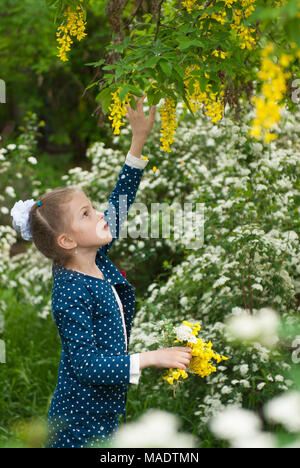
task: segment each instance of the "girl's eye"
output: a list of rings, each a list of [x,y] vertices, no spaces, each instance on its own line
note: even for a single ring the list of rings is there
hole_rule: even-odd
[[[89,212],[87,210],[86,212],[85,210],[84,215]]]

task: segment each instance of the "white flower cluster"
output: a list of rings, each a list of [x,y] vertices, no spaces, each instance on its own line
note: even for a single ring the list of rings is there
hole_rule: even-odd
[[[229,441],[232,448],[278,448],[278,442],[274,435],[263,430],[262,420],[254,412],[234,406],[228,406],[213,417],[209,422],[210,430],[218,437]],[[282,424],[285,429],[291,433],[296,433],[300,432],[300,391],[293,390],[285,392],[266,403],[263,408],[263,412],[265,417],[269,422]],[[291,446],[300,448],[300,438]],[[289,448],[289,444],[284,447]]]
[[[222,412],[212,418],[209,425],[212,432],[219,438],[227,440],[230,442],[232,448],[276,448],[271,434],[264,433],[261,431],[262,423],[259,417],[251,411],[233,406],[228,406],[227,408],[222,410]]]
[[[197,339],[195,335],[192,334],[192,330],[189,326],[185,325],[181,325],[177,327],[174,327],[174,330],[176,334],[176,338],[180,341],[187,341],[193,343],[197,343]]]
[[[227,326],[227,332],[229,337],[238,339],[244,342],[252,343],[257,342],[265,346],[271,347],[278,342],[277,331],[280,325],[280,318],[276,311],[270,308],[263,308],[258,311],[254,311],[253,316],[241,309],[233,310],[233,315],[227,318],[226,322]]]
[[[195,438],[190,434],[178,432],[179,425],[179,421],[178,417],[165,411],[155,410],[149,410],[136,421],[128,423],[117,431],[113,445],[114,448],[165,448],[176,448],[180,447],[185,448],[191,448],[195,447]]]

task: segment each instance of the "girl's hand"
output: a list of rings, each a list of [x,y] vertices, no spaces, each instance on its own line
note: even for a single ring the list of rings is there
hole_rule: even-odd
[[[133,136],[135,138],[145,142],[152,129],[154,122],[155,118],[156,106],[152,106],[149,112],[149,117],[146,117],[143,110],[143,102],[146,96],[145,95],[139,99],[135,96],[137,103],[136,110],[133,110],[130,105],[126,105],[127,112],[126,116],[128,119],[131,125]]]
[[[181,347],[172,347],[170,348],[165,348],[157,350],[140,353],[140,369],[147,367],[154,366],[160,368],[178,368],[184,370],[189,366],[192,357],[191,352],[191,348]]]

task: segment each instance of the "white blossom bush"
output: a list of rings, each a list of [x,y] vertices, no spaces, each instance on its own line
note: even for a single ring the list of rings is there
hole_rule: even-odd
[[[261,415],[253,411],[247,410],[233,405],[229,405],[220,412],[212,417],[209,422],[210,429],[217,438],[227,440],[232,448],[300,448],[300,390],[290,390],[282,393],[266,402],[263,406]],[[266,423],[270,426],[276,424],[282,428],[275,432],[266,427]]]
[[[237,350],[226,345],[223,330],[225,320],[238,310],[245,314],[252,315],[269,306],[275,309],[286,321],[299,326],[299,254],[299,168],[299,112],[296,118],[291,118],[294,130],[289,125],[287,133],[283,122],[281,138],[267,149],[260,144],[249,142],[246,136],[248,126],[235,127],[224,119],[219,128],[223,144],[213,146],[215,162],[213,166],[206,147],[207,164],[204,172],[207,181],[198,180],[198,184],[184,200],[207,202],[207,210],[204,246],[196,252],[188,252],[181,264],[169,268],[170,276],[164,283],[158,281],[149,286],[147,299],[140,302],[139,312],[135,319],[132,337],[132,350],[145,351],[150,338],[155,339],[155,320],[159,320],[163,314],[179,325],[184,319],[200,321],[207,335],[203,337],[212,340],[215,349],[231,359],[224,366],[224,372],[208,377],[205,383],[184,382],[184,395],[191,395],[199,403],[197,408],[193,405],[194,414],[198,416],[198,433],[202,435],[210,418],[231,404],[249,408],[258,406],[267,399],[292,386],[293,382],[287,376],[291,361],[283,342],[271,350],[258,342],[248,349]],[[158,393],[163,391],[163,385],[160,381],[156,386]],[[222,133],[222,125],[226,126],[226,132]],[[185,131],[185,143],[189,135]],[[150,384],[145,379],[145,386]]]
[[[200,337],[207,341],[211,340],[216,351],[228,357],[228,361],[218,365],[217,372],[210,375],[203,379],[197,376],[191,376],[183,382],[178,391],[175,400],[170,393],[172,387],[162,380],[160,372],[144,369],[138,390],[130,389],[134,399],[136,391],[140,399],[146,399],[149,392],[150,380],[155,380],[155,392],[151,399],[151,404],[166,406],[166,400],[168,409],[177,405],[176,400],[180,401],[180,413],[185,414],[190,410],[194,416],[193,425],[200,442],[204,439],[207,432],[207,426],[211,418],[221,412],[228,406],[232,405],[239,408],[253,408],[260,407],[262,402],[293,386],[293,382],[289,377],[292,361],[288,362],[288,353],[284,353],[280,348],[262,345],[259,341],[248,342],[244,347],[236,346],[235,341],[228,333],[227,326],[224,322],[205,323],[199,333]],[[171,319],[155,322],[155,317],[148,323],[144,322],[138,327],[138,317],[136,317],[131,337],[131,345],[135,352],[141,352],[160,347],[163,324],[167,322],[172,323]],[[173,322],[174,325],[179,323],[184,318],[190,322],[194,320],[201,322],[201,308],[198,315],[186,315]],[[272,342],[277,342],[279,331],[275,330]],[[237,310],[232,310],[235,315]],[[238,311],[242,314],[242,308]],[[259,315],[260,311],[254,311]]]
[[[114,448],[167,448],[191,448],[196,447],[196,439],[192,434],[179,432],[180,422],[178,416],[161,410],[149,410],[138,419],[119,428],[111,445]]]
[[[261,143],[255,143],[247,138],[247,125],[243,123],[238,128],[227,116],[216,126],[199,116],[196,122],[188,120],[180,123],[173,154],[162,157],[159,148],[159,122],[155,122],[157,138],[153,135],[146,144],[144,154],[149,156],[150,162],[145,171],[135,203],[144,203],[148,208],[148,213],[139,216],[132,207],[122,232],[139,224],[143,225],[146,217],[153,223],[157,215],[150,216],[149,202],[165,202],[170,205],[174,202],[204,202],[205,208],[204,248],[196,251],[191,250],[182,266],[192,261],[195,266],[193,277],[197,286],[202,272],[195,262],[202,262],[202,270],[206,272],[201,281],[208,282],[196,288],[212,295],[211,308],[202,312],[209,313],[212,308],[217,309],[225,304],[232,305],[232,298],[242,294],[244,307],[251,310],[253,299],[259,300],[263,306],[267,298],[277,307],[284,309],[287,303],[292,302],[295,295],[295,288],[299,288],[299,241],[294,220],[299,218],[299,208],[296,202],[299,191],[299,160],[296,154],[299,119],[287,113],[284,121],[281,139],[264,148]],[[129,130],[125,128],[120,137],[115,139],[124,147],[124,151],[108,149],[101,143],[94,144],[88,151],[87,156],[91,161],[91,171],[86,171],[78,167],[70,170],[62,179],[62,185],[76,185],[85,189],[97,208],[104,210],[129,146]],[[181,262],[186,244],[175,238],[172,229],[170,237],[137,239],[127,236],[116,243],[111,255],[121,269],[129,270],[129,278],[133,283],[135,274],[147,284],[149,270],[156,272],[158,258],[165,262],[167,277],[171,265]],[[33,196],[35,198],[52,188],[40,187],[35,189]],[[225,257],[232,260],[225,262],[222,269],[215,269],[215,262],[223,262]],[[267,194],[260,187],[264,181],[264,186],[277,188]],[[189,305],[197,300],[198,294],[189,294]],[[159,168],[156,172],[149,170],[152,164]],[[273,298],[269,298],[269,291],[277,291]],[[271,274],[269,261],[270,257],[272,261]],[[286,140],[286,149],[281,148]],[[173,258],[168,263],[166,256]],[[147,271],[143,268],[147,261]],[[294,123],[287,126],[288,120]],[[179,118],[182,111],[178,108]],[[180,131],[184,137],[180,139]]]
[[[176,226],[170,228],[170,237],[144,238],[125,237],[116,242],[110,256],[120,268],[127,271],[127,278],[137,289],[137,309],[131,336],[131,350],[137,352],[149,349],[157,344],[159,337],[159,322],[164,315],[178,327],[184,319],[200,321],[202,338],[213,341],[215,350],[230,358],[216,375],[212,374],[203,381],[194,379],[184,383],[176,399],[172,399],[169,389],[156,370],[145,368],[139,387],[130,390],[128,405],[134,415],[143,410],[140,401],[149,401],[150,405],[179,412],[203,442],[209,419],[230,405],[248,409],[261,406],[263,402],[292,387],[293,383],[286,375],[290,365],[288,358],[289,340],[270,349],[258,341],[246,349],[237,350],[225,337],[226,319],[238,313],[253,315],[270,306],[293,327],[299,322],[300,268],[299,224],[300,162],[299,153],[300,111],[293,115],[285,110],[279,130],[279,139],[266,146],[249,138],[247,121],[252,117],[246,108],[240,124],[232,123],[228,112],[216,126],[203,116],[198,116],[196,120],[189,118],[179,123],[172,153],[163,156],[159,148],[159,122],[157,122],[143,152],[150,160],[145,172],[134,204],[142,203],[148,208],[147,212],[139,213],[132,207],[121,233],[130,229],[138,231],[137,225],[150,224],[159,218],[157,214],[151,214],[150,203],[166,203],[169,207],[173,203],[203,203],[205,208],[204,243],[200,248],[193,250],[186,247],[196,236],[198,225],[177,237]],[[43,319],[50,315],[51,263],[40,254],[30,242],[25,252],[9,258],[9,252],[16,240],[16,232],[9,224],[1,227],[0,257],[1,288],[13,288],[21,302],[36,305],[37,314]],[[91,163],[91,171],[75,167],[62,177],[61,185],[75,185],[84,189],[97,208],[103,211],[129,148],[130,131],[126,127],[114,142],[125,150],[107,149],[101,142],[93,145],[86,154]],[[12,182],[0,197],[1,210],[5,215],[19,198],[19,193]],[[33,180],[31,197],[38,199],[39,195],[51,189]],[[8,153],[16,148],[0,152],[4,169],[9,166]],[[183,110],[178,108],[178,117],[183,116]],[[0,296],[0,307],[4,299]]]

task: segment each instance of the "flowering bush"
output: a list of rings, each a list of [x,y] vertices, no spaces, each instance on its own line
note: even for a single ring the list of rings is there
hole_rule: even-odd
[[[203,202],[205,206],[204,246],[196,250],[186,248],[186,242],[193,238],[197,226],[183,231],[182,236],[176,237],[176,228],[171,225],[170,236],[154,238],[125,237],[116,242],[110,255],[119,267],[127,272],[127,278],[137,289],[137,308],[131,336],[131,352],[138,352],[156,347],[159,340],[158,328],[163,315],[167,317],[172,327],[185,319],[189,322],[202,321],[201,339],[210,342],[229,359],[225,366],[218,364],[218,372],[207,375],[206,380],[189,378],[177,389],[177,399],[169,398],[173,387],[157,377],[157,370],[143,369],[140,385],[131,388],[128,395],[128,422],[150,406],[176,412],[183,418],[185,431],[196,433],[202,446],[220,446],[223,442],[216,441],[215,436],[208,434],[207,425],[211,418],[230,405],[249,410],[260,408],[264,403],[293,388],[293,381],[288,374],[291,363],[291,338],[273,337],[258,330],[267,308],[271,308],[292,330],[298,323],[298,305],[300,288],[299,209],[299,152],[300,112],[293,114],[285,110],[282,125],[278,126],[279,138],[268,145],[251,141],[248,135],[248,118],[254,115],[246,109],[239,126],[233,123],[229,111],[217,126],[204,116],[197,119],[180,120],[185,110],[178,106],[178,137],[170,154],[162,156],[159,139],[160,125],[156,121],[152,137],[145,146],[143,153],[149,156],[150,162],[145,171],[135,203],[164,202],[170,205],[176,202]],[[39,254],[31,243],[26,244],[27,252],[10,257],[10,250],[17,240],[17,233],[9,223],[1,226],[0,247],[0,308],[5,315],[7,290],[13,291],[15,298],[25,308],[35,306],[37,315],[45,320],[44,326],[51,326],[50,314],[51,270],[49,261]],[[91,163],[91,171],[76,167],[67,172],[60,182],[66,185],[76,185],[85,189],[97,208],[103,210],[124,160],[129,144],[130,131],[125,127],[114,141],[122,150],[112,150],[99,143],[94,144],[87,153]],[[251,338],[256,338],[246,349],[235,346],[235,337],[227,338],[227,320],[231,318],[254,318]],[[158,213],[138,212],[133,204],[124,227],[130,231],[134,223],[145,225],[158,219]],[[17,199],[24,198],[15,188],[18,179],[11,179],[12,194],[0,199],[1,207],[10,210]],[[36,199],[50,187],[32,184],[31,192],[24,197]],[[268,324],[275,332],[277,320],[268,314]],[[9,167],[8,149],[1,154]],[[151,170],[151,165],[158,167],[155,172]]]
[[[209,423],[210,429],[217,438],[227,440],[232,448],[300,448],[300,401],[299,380],[296,389],[282,392],[277,396],[264,403],[261,413],[263,417],[255,412],[235,406],[229,406],[219,413],[212,417]],[[294,380],[298,380],[294,374]],[[276,429],[274,432],[274,424]]]
[[[191,434],[179,432],[179,419],[176,415],[160,410],[149,410],[139,418],[139,419],[124,426],[117,431],[115,439],[111,445],[113,448],[138,447],[175,447],[189,448],[196,447],[196,438]]]

